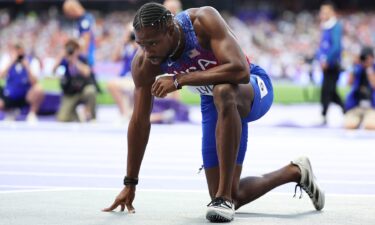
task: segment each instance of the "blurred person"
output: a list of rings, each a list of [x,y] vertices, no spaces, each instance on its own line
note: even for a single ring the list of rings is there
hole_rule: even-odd
[[[72,19],[77,20],[77,28],[79,35],[79,42],[82,54],[87,58],[88,65],[93,66],[95,61],[95,41],[94,32],[95,20],[92,14],[88,13],[84,8],[79,1],[75,0],[66,0],[63,5],[63,9],[64,13],[68,18]]]
[[[375,130],[375,75],[374,68],[375,70],[374,53],[372,47],[364,47],[361,52],[360,57],[359,63],[355,64],[353,72],[350,77],[350,83],[352,87],[347,97],[346,102],[346,111],[344,122],[344,127],[348,129],[355,129],[359,128],[363,124],[364,129],[368,129]]]
[[[182,12],[182,5],[180,0],[165,0],[163,3],[164,7],[170,11],[173,15],[177,15],[181,10]]]
[[[125,39],[125,43],[121,53],[117,53],[116,60],[121,59],[123,64],[122,69],[120,73],[120,77],[115,79],[108,82],[107,87],[109,92],[115,101],[119,109],[121,116],[121,120],[127,121],[131,114],[132,108],[131,104],[132,102],[132,93],[134,89],[134,84],[131,75],[131,64],[134,57],[138,48],[138,46],[135,40],[135,35],[130,29],[126,28],[128,31]]]
[[[58,112],[57,119],[62,122],[79,121],[88,121],[96,119],[96,89],[93,83],[91,67],[88,64],[87,60],[80,53],[80,47],[78,42],[73,39],[69,39],[65,45],[65,54],[61,60],[59,60],[54,69],[55,73],[61,73],[62,76],[60,82],[63,93],[62,101]],[[85,105],[85,110],[83,114],[79,115],[77,112],[77,106],[82,103]]]
[[[119,108],[121,116],[121,122],[125,122],[129,121],[131,115],[133,110],[132,101],[133,103],[133,98],[134,84],[131,73],[131,64],[134,57],[138,49],[138,45],[135,41],[135,35],[133,31],[127,27],[128,32],[122,54],[117,54],[116,58],[122,58],[123,64],[122,69],[120,73],[120,78],[109,81],[107,86],[108,90],[114,99]],[[175,122],[176,116],[179,112],[179,111],[184,110],[184,106],[178,101],[179,97],[178,95],[169,95],[169,99],[155,99],[154,104],[153,110],[150,116],[151,123],[171,123]]]
[[[81,53],[87,60],[88,65],[93,69],[95,61],[95,38],[94,34],[95,20],[93,15],[85,10],[81,3],[77,0],[65,0],[63,7],[64,14],[71,19],[77,20],[77,30],[79,35],[79,39],[80,49]],[[94,84],[99,94],[101,91],[96,79],[95,73],[92,73],[93,77]]]
[[[258,66],[249,62],[238,44],[237,40],[220,14],[212,7],[193,8],[183,11],[174,17],[163,5],[155,3],[146,3],[136,13],[133,23],[135,30],[136,41],[140,46],[132,64],[132,74],[135,85],[134,111],[131,118],[128,129],[128,144],[127,171],[124,181],[124,187],[111,206],[102,211],[112,211],[121,205],[121,211],[127,208],[130,213],[134,213],[133,201],[141,165],[149,137],[151,124],[149,119],[153,104],[154,97],[164,97],[169,93],[177,91],[184,86],[188,86],[201,96],[201,106],[203,131],[202,146],[203,166],[205,170],[209,193],[212,200],[207,207],[206,218],[212,222],[228,222],[233,220],[235,210],[248,203],[253,201],[274,188],[286,183],[295,182],[308,193],[316,209],[321,210],[324,206],[324,193],[319,188],[315,180],[308,157],[301,157],[294,160],[283,168],[260,177],[248,177],[240,179],[242,168],[247,146],[248,130],[248,123],[262,117],[269,109],[273,100],[273,90],[270,78],[264,70]]]
[[[4,88],[0,87],[0,109],[3,109],[7,111],[14,109],[20,109],[26,106],[30,106],[30,108],[26,120],[31,123],[37,121],[37,114],[44,97],[44,93],[42,88],[38,81],[37,77],[30,68],[30,64],[32,57],[27,55],[22,44],[18,43],[12,46],[10,63],[4,68],[0,68],[0,79],[5,78],[5,84]]]
[[[326,119],[328,108],[330,103],[333,102],[337,104],[341,107],[342,111],[345,112],[344,105],[340,97],[337,92],[337,83],[341,71],[342,35],[343,35],[342,24],[338,20],[336,16],[335,7],[332,2],[327,1],[322,4],[320,10],[321,29],[322,31],[320,45],[318,52],[318,59],[320,62],[323,73],[323,78],[321,92],[322,118],[322,123],[325,124],[327,123],[327,117]]]

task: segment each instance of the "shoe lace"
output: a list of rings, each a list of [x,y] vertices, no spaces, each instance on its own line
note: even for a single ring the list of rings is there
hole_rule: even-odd
[[[203,169],[204,169],[204,165],[202,165],[198,170],[197,174],[200,174]]]
[[[302,189],[308,194],[310,198],[313,198],[313,193],[303,184],[297,184],[295,187],[295,189],[293,197],[294,199],[296,196],[297,189],[299,186],[300,190],[300,194],[299,199],[301,199],[303,195]]]
[[[298,183],[295,187],[295,189],[293,197],[294,199],[296,196],[298,186],[300,189],[300,194],[299,199],[303,198],[302,197],[302,190],[300,185]]]
[[[230,201],[226,201],[224,198],[220,197],[217,197],[213,199],[207,206],[217,206],[224,205],[229,208],[231,208],[233,207],[226,202],[228,202]]]

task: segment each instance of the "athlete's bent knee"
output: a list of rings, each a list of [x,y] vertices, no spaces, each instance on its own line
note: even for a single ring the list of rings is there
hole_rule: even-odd
[[[237,105],[236,104],[235,91],[232,85],[230,84],[221,84],[215,86],[213,91],[214,103],[217,109],[223,109]]]

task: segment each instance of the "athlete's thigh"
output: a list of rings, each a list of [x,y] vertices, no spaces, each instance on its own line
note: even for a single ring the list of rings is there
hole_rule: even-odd
[[[245,118],[250,111],[250,107],[252,103],[254,96],[254,92],[253,87],[251,83],[247,84],[219,84],[214,86],[213,95],[215,100],[215,96],[220,96],[219,99],[222,100],[221,96],[224,94],[223,96],[234,96],[235,98],[236,105],[241,118]]]

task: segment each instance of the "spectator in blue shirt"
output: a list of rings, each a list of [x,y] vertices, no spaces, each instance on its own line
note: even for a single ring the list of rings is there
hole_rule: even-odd
[[[0,109],[8,110],[15,109],[19,109],[25,106],[30,106],[30,109],[26,119],[29,122],[37,122],[37,113],[42,102],[44,97],[44,94],[41,86],[37,82],[37,77],[33,73],[30,68],[30,62],[32,58],[27,56],[25,53],[24,47],[20,44],[15,44],[13,47],[13,51],[11,54],[11,61],[9,65],[4,68],[0,68],[0,79],[5,78],[6,82],[4,88],[0,88]]]
[[[75,0],[66,0],[63,5],[63,9],[64,13],[68,18],[73,19],[77,21],[76,30],[78,34],[79,41],[81,54],[86,58],[89,66],[92,67],[92,77],[96,88],[99,93],[101,92],[100,88],[96,80],[95,74],[93,69],[95,61],[95,38],[94,33],[95,21],[94,16],[90,13],[86,11],[79,1]]]
[[[78,42],[73,39],[69,39],[65,45],[65,54],[62,59],[58,61],[54,68],[54,70],[57,74],[62,75],[60,83],[63,93],[62,101],[59,110],[57,117],[58,120],[64,122],[79,121],[83,122],[96,120],[96,90],[93,84],[91,67],[88,65],[87,61],[83,56],[79,54],[80,51]],[[77,112],[77,106],[83,103],[85,107],[85,112],[80,115]]]
[[[351,84],[351,90],[348,95],[346,101],[346,107],[347,113],[345,114],[344,127],[348,129],[354,129],[359,128],[363,124],[364,129],[375,129],[375,72],[374,74],[375,66],[373,49],[369,47],[364,47],[361,52],[359,63],[355,64],[353,72],[349,80]]]
[[[81,53],[87,58],[89,66],[93,66],[95,61],[94,57],[95,55],[95,41],[94,32],[95,20],[92,14],[86,12],[82,5],[78,1],[74,0],[67,0],[64,2],[63,9],[64,13],[68,18],[72,19],[77,20],[77,29],[79,36],[79,40],[81,51]]]
[[[341,107],[344,113],[344,105],[339,95],[338,95],[336,86],[341,70],[341,58],[342,46],[341,42],[342,36],[342,24],[337,20],[334,4],[330,2],[326,2],[321,5],[320,12],[321,25],[322,31],[320,45],[318,52],[318,59],[320,62],[323,72],[323,80],[321,92],[321,98],[323,122],[325,124],[329,104],[333,102],[337,104]]]

